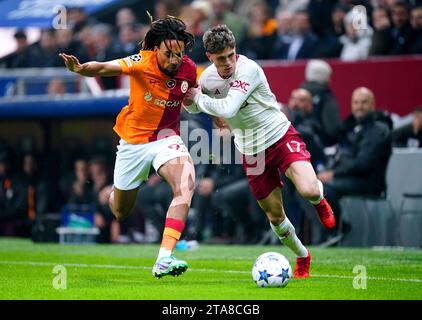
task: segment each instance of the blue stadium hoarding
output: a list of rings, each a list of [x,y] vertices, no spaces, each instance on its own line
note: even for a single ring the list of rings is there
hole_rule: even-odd
[[[9,99],[0,99],[0,121],[5,120],[39,119],[56,118],[91,117],[105,117],[116,116],[119,112],[128,102],[128,96],[112,97],[77,97],[77,95],[66,95],[68,96],[59,97],[55,99],[47,96],[43,97],[36,97],[30,98],[26,97]]]
[[[119,0],[2,0],[0,3],[0,27],[11,27],[24,28],[29,27],[50,28],[60,12],[61,8],[68,7],[83,7],[88,14],[91,14],[117,3],[122,2]]]

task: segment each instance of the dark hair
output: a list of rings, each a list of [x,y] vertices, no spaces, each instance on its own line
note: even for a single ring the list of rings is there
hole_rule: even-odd
[[[392,6],[392,8],[396,7],[400,7],[403,8],[409,13],[411,8],[410,7],[406,1],[404,0],[397,0]]]
[[[191,48],[194,43],[194,36],[190,33],[186,31],[186,26],[184,22],[180,19],[172,16],[168,16],[167,18],[154,21],[150,15],[151,25],[149,30],[146,34],[144,40],[140,42],[141,50],[153,50],[155,46],[160,46],[161,42],[168,39],[171,40],[178,40],[183,41],[185,45],[185,49]]]
[[[14,35],[14,38],[17,39],[27,39],[27,38],[26,34],[24,30],[19,29],[19,31],[18,29]]]
[[[236,44],[235,38],[231,30],[225,25],[219,25],[209,29],[205,32],[203,36],[203,40],[204,46],[206,51],[213,54],[218,53],[223,51],[227,48],[235,48]]]

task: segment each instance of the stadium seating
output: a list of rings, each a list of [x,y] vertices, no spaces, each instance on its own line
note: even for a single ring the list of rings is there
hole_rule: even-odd
[[[343,219],[351,224],[352,230],[341,242],[342,246],[356,247],[361,246],[391,246],[422,247],[422,236],[420,232],[422,228],[422,180],[419,173],[422,161],[422,151],[413,149],[398,149],[393,150],[387,169],[386,177],[387,185],[387,191],[385,195],[378,198],[357,195],[344,197],[341,201]]]
[[[398,223],[399,235],[399,245],[403,246],[418,247],[422,247],[422,235],[421,231],[422,227],[422,194],[405,194],[403,200]]]

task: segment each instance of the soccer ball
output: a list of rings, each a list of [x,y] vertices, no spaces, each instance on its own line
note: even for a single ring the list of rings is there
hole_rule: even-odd
[[[252,276],[254,281],[258,286],[263,287],[285,287],[289,281],[292,277],[292,270],[289,262],[282,254],[275,252],[266,252],[261,255],[256,259],[252,269]]]

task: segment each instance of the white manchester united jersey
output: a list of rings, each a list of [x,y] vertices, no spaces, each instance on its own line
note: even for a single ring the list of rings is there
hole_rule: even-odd
[[[220,77],[214,64],[206,68],[199,79],[203,93],[195,97],[195,104],[186,108],[190,112],[194,113],[202,111],[211,115],[225,118],[234,136],[235,145],[241,153],[248,155],[255,154],[264,150],[280,139],[288,129],[290,122],[281,111],[277,101],[269,86],[267,79],[261,67],[254,61],[239,54],[234,74],[230,78],[224,79]]]

